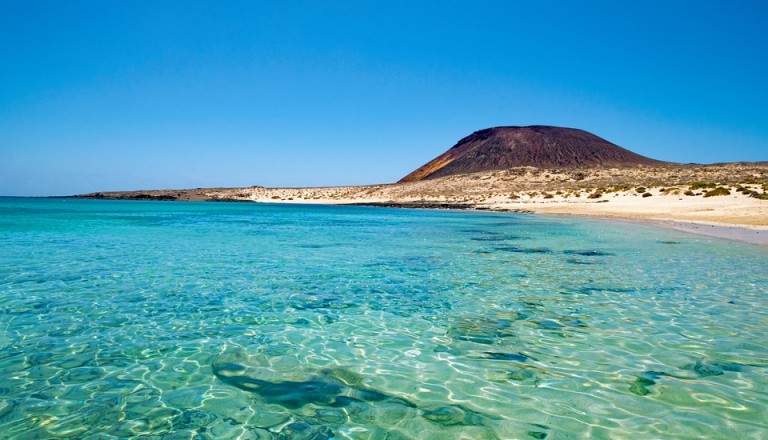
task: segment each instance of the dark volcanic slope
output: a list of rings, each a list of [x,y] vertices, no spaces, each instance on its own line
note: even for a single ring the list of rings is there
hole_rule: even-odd
[[[408,182],[452,175],[527,166],[542,168],[559,168],[615,166],[661,165],[666,163],[636,154],[583,130],[548,126],[528,126],[526,127],[496,127],[478,131],[462,139],[454,146],[444,153],[403,178],[399,182]]]

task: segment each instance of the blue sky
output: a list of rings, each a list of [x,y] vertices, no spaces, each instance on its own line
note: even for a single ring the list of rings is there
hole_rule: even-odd
[[[20,1],[0,1],[0,195],[62,195],[104,190],[262,185],[267,186],[343,185],[392,182],[436,156],[473,131],[493,126],[543,124],[582,128],[636,152],[663,160],[700,163],[768,160],[768,8],[763,2],[651,1],[636,2],[510,1],[495,2],[331,1],[145,1]]]

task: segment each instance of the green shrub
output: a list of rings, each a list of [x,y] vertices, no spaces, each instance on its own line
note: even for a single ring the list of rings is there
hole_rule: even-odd
[[[653,196],[652,195],[652,194],[648,192],[646,192],[642,194],[643,199],[644,198]]]
[[[588,199],[597,199],[602,197],[604,195],[600,192],[595,191],[597,192],[591,193],[588,197]]]
[[[684,195],[689,196],[695,196],[695,193],[693,191],[689,190],[688,190],[684,192]]]
[[[745,183],[750,184],[765,184],[768,182],[764,179],[763,179],[752,176],[745,179]]]
[[[713,183],[697,182],[693,182],[689,185],[689,189],[692,190],[702,189],[707,188],[715,188],[717,184]]]
[[[764,192],[763,193],[759,193],[755,191],[754,190],[751,194],[751,197],[756,198],[762,200],[768,200],[768,193]]]
[[[726,188],[722,187],[718,187],[716,188],[706,192],[704,195],[705,199],[706,197],[721,196],[725,196],[730,195],[730,191]]]
[[[644,187],[638,187],[634,190],[638,193],[641,194],[646,193],[646,188]]]

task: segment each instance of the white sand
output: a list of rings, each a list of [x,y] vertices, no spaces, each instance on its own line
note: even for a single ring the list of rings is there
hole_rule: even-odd
[[[644,197],[632,191],[605,194],[601,199],[588,199],[585,194],[577,198],[573,197],[555,196],[551,198],[524,196],[519,201],[487,195],[483,197],[460,199],[448,197],[433,198],[397,197],[385,186],[369,194],[360,194],[355,187],[334,188],[264,189],[249,199],[256,202],[276,203],[347,204],[374,203],[454,203],[458,201],[475,208],[504,211],[521,211],[542,214],[567,215],[596,217],[647,222],[684,231],[750,242],[764,245],[768,244],[768,201],[757,199],[735,192],[728,196],[711,197],[675,195],[665,195],[657,189],[648,189],[654,196]]]

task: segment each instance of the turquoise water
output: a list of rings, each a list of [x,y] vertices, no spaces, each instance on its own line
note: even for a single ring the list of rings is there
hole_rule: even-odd
[[[768,438],[768,252],[766,248],[630,224],[516,214],[398,210],[381,208],[115,201],[0,199],[0,438],[107,438],[394,439]]]

